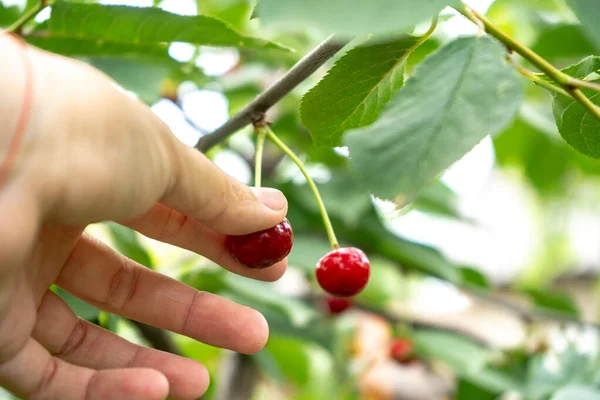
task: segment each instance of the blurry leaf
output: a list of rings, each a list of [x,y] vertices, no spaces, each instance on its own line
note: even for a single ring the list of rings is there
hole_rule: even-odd
[[[86,302],[74,296],[68,292],[60,288],[57,288],[56,292],[67,304],[76,315],[83,319],[88,320],[92,320],[98,318],[100,310]]]
[[[330,215],[336,216],[349,225],[355,226],[359,224],[363,216],[372,206],[371,198],[369,194],[362,185],[358,182],[346,171],[342,171],[332,170],[333,175],[330,181],[323,185],[319,185],[320,192],[324,203]],[[316,205],[313,197],[312,204]]]
[[[582,385],[586,386],[597,385],[599,382],[599,367],[595,352],[589,352],[585,353],[580,351],[571,343],[562,350],[553,352],[549,354],[541,354],[533,358],[530,363],[526,378],[525,395],[529,398],[537,399],[544,398],[559,389],[567,385]]]
[[[286,382],[287,378],[285,374],[279,366],[273,355],[267,350],[263,350],[251,356],[255,362],[256,362],[257,366],[263,370],[270,378],[274,379],[279,386],[283,386]]]
[[[299,394],[294,398],[303,399],[319,399],[330,398],[333,394],[335,378],[333,367],[333,362],[331,354],[324,349],[312,343],[289,338],[277,337],[271,337],[264,350],[270,354],[286,377],[297,387]]]
[[[554,93],[553,98],[553,112],[557,126],[562,137],[574,148],[581,153],[596,159],[600,158],[600,122],[578,103],[573,98]],[[600,105],[600,94],[589,90],[581,90],[596,106]]]
[[[494,391],[490,391],[477,385],[474,383],[464,379],[459,379],[456,397],[456,400],[496,400],[498,393]]]
[[[350,35],[392,33],[409,28],[413,25],[432,18],[440,12],[444,7],[458,4],[458,0],[432,0],[424,1],[402,0],[373,0],[369,1],[357,0],[306,0],[302,1],[290,0],[261,0],[258,5],[258,14],[261,20],[268,24],[276,23],[287,26],[299,24],[301,26],[311,25],[320,28],[325,34],[336,33]]]
[[[427,186],[419,193],[417,199],[410,205],[414,208],[428,213],[440,215],[446,217],[461,219],[463,219],[457,208],[457,199],[455,193],[438,179],[431,184]]]
[[[425,59],[431,54],[438,50],[442,45],[441,41],[434,37],[430,37],[430,38],[413,50],[409,56],[406,62],[405,66],[405,70],[406,78],[410,78],[415,68]]]
[[[49,25],[52,36],[56,37],[85,39],[91,42],[99,40],[110,43],[131,43],[145,45],[152,45],[168,42],[187,42],[199,45],[234,47],[246,47],[260,49],[271,49],[288,50],[282,46],[266,40],[244,36],[234,30],[225,23],[215,18],[204,16],[184,16],[170,13],[158,8],[147,7],[111,6],[104,5],[76,3],[59,0],[53,6]]]
[[[293,247],[288,257],[288,263],[292,266],[300,267],[307,273],[313,274],[317,263],[321,257],[331,251],[331,246],[325,236],[313,236],[305,234],[295,234]]]
[[[264,316],[268,323],[271,337],[278,335],[299,338],[312,341],[321,345],[327,348],[331,346],[332,336],[332,330],[331,323],[319,317],[304,325],[298,325],[293,322],[288,314],[283,311],[280,307],[269,305],[254,296],[243,293],[237,293],[225,290],[218,294],[235,302],[252,308],[258,311]]]
[[[416,70],[414,75],[394,97],[374,124],[346,133],[345,142],[350,150],[352,164],[365,185],[377,196],[386,199],[413,200],[416,194],[453,163],[458,160],[487,135],[494,135],[511,122],[521,102],[522,86],[515,73],[503,60],[504,49],[489,37],[467,37],[455,40],[426,59]]]
[[[411,241],[393,234],[383,224],[372,205],[361,216],[358,224],[352,225],[345,223],[337,217],[332,218],[332,222],[341,238],[350,243],[363,249],[367,254],[374,253],[388,258],[398,264],[403,268],[420,271],[454,283],[460,283],[461,276],[455,265],[449,261],[438,251],[431,247]],[[321,218],[313,206],[308,205],[305,196],[298,196],[296,191],[297,185],[278,186],[288,195],[288,214],[297,232],[297,226],[306,231],[324,233]],[[330,211],[335,208],[327,206]]]
[[[556,195],[567,194],[566,185],[568,181],[567,178],[570,170],[577,169],[583,173],[597,175],[600,171],[600,162],[585,156],[575,150],[560,139],[556,139],[537,129],[522,118],[518,118],[508,129],[494,139],[494,145],[497,159],[502,166],[517,166],[533,186],[542,194],[552,193]]]
[[[163,62],[170,61],[174,63],[176,62],[169,57],[167,46],[161,43],[144,45],[132,43],[108,42],[100,40],[91,40],[84,38],[80,38],[32,36],[26,38],[27,42],[35,46],[49,51],[55,53],[75,57],[87,56],[91,57],[98,56],[117,56],[150,61]]]
[[[110,331],[110,332],[117,333],[121,320],[120,316],[107,312],[101,311],[99,315],[99,322],[101,327]]]
[[[179,279],[182,282],[201,291],[204,291],[212,293],[216,293],[226,288],[224,281],[226,271],[220,267],[196,268],[182,275]]]
[[[198,14],[200,14],[214,17],[230,24],[237,29],[243,30],[250,19],[253,10],[253,6],[249,0],[197,0]]]
[[[357,301],[376,308],[384,308],[387,302],[395,298],[400,299],[406,299],[407,289],[407,285],[404,281],[402,276],[399,272],[397,266],[390,262],[384,259],[376,258],[370,258],[371,269],[371,273],[368,284],[362,292],[355,297]]]
[[[569,315],[577,318],[579,314],[578,308],[573,298],[572,298],[566,293],[548,290],[543,288],[528,288],[523,291],[531,297],[537,307],[551,311],[560,312],[560,313]]]
[[[594,53],[594,48],[582,31],[580,25],[565,24],[551,25],[541,31],[536,42],[531,49],[542,57],[552,62],[564,62],[568,60],[579,59],[590,54]]]
[[[138,263],[153,270],[154,266],[149,254],[139,241],[138,234],[137,232],[116,223],[105,223],[108,229],[115,246],[121,254]]]
[[[20,8],[14,5],[10,6],[6,6],[0,2],[0,26],[4,27],[9,25],[16,21],[20,15]]]
[[[556,20],[560,20],[562,16],[568,9],[562,1],[552,0],[495,0],[489,8],[486,14],[491,21],[503,31],[528,45],[533,43],[540,31],[537,28],[545,27],[547,19],[552,18]]]
[[[121,59],[101,58],[87,60],[92,65],[105,73],[126,89],[132,91],[137,94],[142,101],[148,104],[152,104],[160,99],[160,88],[162,80],[168,77],[170,73],[170,69],[165,66],[153,63],[148,63],[125,60]]]
[[[600,24],[597,22],[600,21],[600,9],[597,0],[567,0],[567,2],[578,18],[583,26],[584,30],[588,35],[590,39],[594,42],[597,49],[600,49]]]
[[[484,392],[500,394],[520,390],[521,382],[514,378],[521,377],[518,375],[510,375],[501,371],[488,367],[486,367],[480,370],[458,375],[467,380]],[[472,399],[468,397],[464,397],[465,400]],[[479,400],[479,397],[473,397],[473,399]]]
[[[393,235],[390,231],[383,231],[379,237],[374,235],[379,229],[372,231],[368,226],[364,231],[364,241],[361,245],[368,249],[369,244],[365,243],[369,240],[373,242],[377,252],[397,262],[403,267],[420,271],[443,279],[455,283],[460,283],[461,279],[460,271],[457,270],[455,265],[450,262],[438,251],[434,248]]]
[[[415,350],[417,354],[425,357],[442,361],[450,366],[459,375],[477,373],[482,370],[492,355],[491,351],[481,345],[477,344],[470,340],[457,334],[447,332],[431,330],[420,330],[414,333]]]
[[[330,216],[339,218],[346,224],[353,226],[359,225],[365,213],[369,211],[372,207],[372,202],[369,194],[365,189],[349,172],[344,170],[335,169],[331,170],[332,176],[328,182],[317,184],[320,193],[326,208]],[[318,214],[318,206],[312,193],[306,183],[302,185],[296,185],[293,190],[296,196],[299,196],[305,207]]]
[[[274,288],[272,283],[256,281],[240,276],[229,274],[224,281],[228,288],[238,294],[252,298],[258,302],[280,309],[289,318],[293,325],[306,325],[313,319],[319,316],[318,312],[303,302],[290,296],[286,296],[280,293]]]
[[[461,274],[462,278],[462,283],[476,288],[488,289],[492,287],[487,277],[480,271],[474,268],[468,267],[460,267],[459,270]]]
[[[397,38],[367,42],[351,50],[338,60],[323,79],[304,96],[300,105],[300,114],[303,124],[310,132],[316,145],[340,146],[343,132],[351,129],[368,125],[375,121],[380,112],[396,91],[403,83],[403,66],[407,56],[417,44],[419,38],[410,36],[402,36]]]
[[[554,393],[550,400],[600,400],[600,392],[597,387],[591,387],[570,385],[560,389]]]

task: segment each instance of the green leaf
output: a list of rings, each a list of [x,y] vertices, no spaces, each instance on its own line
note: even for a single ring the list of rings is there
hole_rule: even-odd
[[[274,334],[290,337],[294,337],[312,341],[320,344],[328,348],[331,346],[332,334],[332,330],[329,322],[322,319],[312,320],[310,324],[300,325],[295,324],[281,309],[275,306],[268,305],[252,296],[244,293],[236,293],[226,290],[218,294],[239,304],[245,305],[259,311],[265,318],[268,321],[271,338]]]
[[[176,62],[168,56],[168,47],[163,44],[148,44],[144,45],[140,44],[128,43],[107,42],[99,40],[91,40],[84,38],[80,38],[31,36],[26,38],[27,42],[37,47],[59,54],[67,55],[72,57],[116,56],[156,61],[167,61]]]
[[[530,362],[526,377],[526,381],[525,392],[526,398],[531,398],[538,399],[543,398],[568,385],[579,385],[588,386],[597,385],[600,377],[599,372],[599,366],[596,352],[582,352],[576,347],[574,342],[570,341],[564,349],[556,350],[549,354],[541,354],[533,358]],[[554,365],[553,369],[548,367],[548,360]]]
[[[95,58],[87,61],[92,65],[105,73],[126,89],[135,92],[141,100],[148,104],[152,104],[160,99],[160,88],[162,81],[170,75],[171,70],[166,66],[153,63],[132,61],[128,60],[113,58]]]
[[[592,73],[596,73],[600,72],[600,56],[588,56],[579,62],[566,68],[561,71],[578,79],[583,79]]]
[[[139,241],[138,233],[124,226],[114,223],[105,223],[108,229],[115,246],[120,253],[125,256],[138,263],[151,269],[155,268],[154,267],[152,260],[149,254]]]
[[[585,31],[593,42],[595,43],[597,49],[600,49],[600,24],[597,22],[600,21],[600,9],[597,0],[567,0],[568,5],[569,5],[582,24]]]
[[[19,17],[20,13],[19,7],[13,6],[8,7],[4,5],[0,1],[0,26],[4,27],[9,25],[16,21]]]
[[[349,147],[354,168],[363,182],[376,196],[387,199],[413,200],[416,194],[453,163],[458,160],[486,136],[496,134],[511,122],[520,105],[522,93],[522,86],[514,70],[504,62],[504,50],[500,44],[487,37],[469,37],[457,39],[430,56],[416,69],[415,74],[387,105],[377,122],[367,127],[351,131],[346,134],[345,142]]]
[[[340,146],[343,132],[351,129],[368,125],[375,121],[380,112],[396,91],[403,83],[403,65],[410,52],[417,44],[419,37],[403,36],[384,41],[368,42],[351,50],[338,60],[323,79],[303,97],[300,107],[300,114],[303,124],[310,132],[316,145]]]
[[[427,186],[421,191],[416,199],[412,204],[412,208],[429,213],[452,218],[463,219],[457,207],[457,200],[456,195],[453,191],[440,181],[438,180]]]
[[[286,296],[275,290],[272,284],[265,282],[254,281],[244,277],[231,274],[224,279],[225,284],[234,292],[251,298],[256,301],[276,308],[280,310],[289,318],[293,325],[300,326],[306,325],[312,320],[318,316],[318,312],[307,305],[300,300]]]
[[[539,288],[528,288],[523,291],[532,298],[536,306],[536,307],[568,315],[574,317],[578,317],[579,313],[578,308],[573,298],[572,298],[566,293]]]
[[[536,43],[532,46],[532,50],[542,57],[554,63],[568,61],[579,58],[594,53],[595,49],[586,36],[582,31],[581,26],[570,24],[562,24],[556,25],[554,24],[541,31]]]
[[[498,393],[494,391],[490,391],[468,380],[464,379],[459,379],[456,397],[456,400],[470,400],[474,399],[481,400],[496,400]]]
[[[492,354],[490,350],[468,339],[457,334],[447,332],[432,330],[419,330],[414,334],[415,348],[417,354],[442,361],[450,366],[460,376],[475,373],[483,369],[486,364],[491,358]]]
[[[564,73],[573,77],[580,79],[584,79],[591,74],[600,72],[600,56],[588,56],[576,63],[568,66],[561,70]],[[538,74],[538,75],[547,81],[554,83],[553,80],[542,73]]]
[[[199,14],[211,16],[228,23],[235,27],[237,29],[243,29],[247,25],[251,18],[253,7],[252,1],[248,0],[228,0],[224,1],[220,0],[197,0],[196,2]]]
[[[56,288],[56,292],[68,305],[73,311],[78,316],[83,319],[88,320],[92,320],[97,318],[100,312],[100,310],[86,302],[74,296],[68,292],[60,288]]]
[[[459,270],[461,274],[463,284],[465,284],[474,287],[474,288],[487,289],[491,288],[491,285],[487,277],[480,271],[474,268],[468,267],[460,267]]]
[[[245,36],[237,32],[225,23],[215,18],[204,16],[184,16],[170,13],[158,8],[147,7],[111,6],[70,2],[59,0],[53,5],[51,17],[49,22],[50,32],[53,37],[88,39],[92,46],[94,41],[122,44],[154,45],[167,42],[187,42],[200,45],[264,49],[290,50],[278,44],[266,40]]]
[[[371,273],[368,284],[362,292],[356,296],[357,301],[363,303],[367,304],[372,307],[383,309],[387,302],[395,298],[401,300],[406,300],[407,288],[408,286],[400,273],[398,267],[388,260],[381,258],[374,258],[372,257],[370,261],[371,269]]]
[[[553,97],[552,107],[555,120],[559,131],[564,140],[575,149],[581,153],[596,159],[600,158],[600,124],[598,120],[572,98],[558,94],[554,94]],[[600,106],[600,93],[589,91],[591,90],[582,90],[583,94],[587,96],[595,105]],[[600,83],[598,79],[597,83]]]
[[[561,389],[554,393],[550,400],[600,400],[600,392],[594,387],[578,386],[572,385],[574,386],[568,386]]]
[[[484,367],[483,369],[469,373],[461,374],[461,377],[475,385],[485,392],[500,394],[517,390],[521,387],[519,380],[515,379],[515,375],[511,375],[496,369],[489,367]],[[469,399],[481,399],[478,397],[464,397],[465,400]]]
[[[332,384],[335,380],[332,355],[323,348],[312,343],[295,339],[280,337],[272,337],[267,344],[264,351],[267,352],[276,363],[283,375],[296,385],[299,391],[295,398],[318,399],[331,398]]]
[[[322,257],[330,251],[331,251],[331,247],[326,237],[321,237],[304,234],[295,234],[293,246],[288,258],[288,263],[293,266],[302,268],[305,272],[313,274],[318,261]]]
[[[328,34],[333,33],[352,35],[372,34],[398,32],[435,16],[446,6],[458,5],[458,0],[429,0],[425,1],[403,0],[306,0],[302,1],[292,0],[261,0],[258,5],[258,13],[261,20],[269,24],[276,22],[283,25],[316,26]]]

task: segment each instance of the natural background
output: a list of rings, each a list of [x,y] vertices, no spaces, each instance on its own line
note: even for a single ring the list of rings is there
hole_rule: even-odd
[[[377,200],[352,175],[346,147],[316,146],[298,113],[301,98],[348,49],[367,38],[360,35],[268,112],[273,130],[300,155],[319,186],[341,243],[361,247],[372,261],[371,280],[349,311],[330,316],[313,274],[317,260],[328,251],[328,243],[316,205],[298,169],[270,142],[265,149],[264,184],[282,189],[290,201],[288,218],[294,228],[295,240],[286,275],[277,283],[256,282],[231,274],[199,256],[151,240],[113,223],[96,224],[87,230],[136,261],[197,288],[219,294],[262,311],[270,323],[271,336],[263,352],[246,357],[152,329],[93,308],[60,289],[56,289],[81,316],[135,342],[170,350],[206,363],[213,379],[205,399],[551,399],[600,399],[600,365],[598,343],[600,240],[600,162],[579,154],[560,138],[546,90],[523,80],[524,98],[515,99],[516,117],[494,137],[487,136],[409,204]],[[193,146],[276,81],[304,55],[329,36],[323,26],[263,23],[253,0],[94,1],[81,2],[156,7],[173,13],[167,23],[173,30],[171,43],[158,45],[135,43],[136,26],[111,20],[111,13],[86,15],[85,7],[66,2],[41,12],[23,28],[23,36],[34,45],[84,60],[105,72],[133,96],[150,105],[184,143]],[[562,0],[469,0],[467,4],[561,69],[597,51],[572,11]],[[205,153],[222,169],[246,184],[253,184],[254,142],[252,128],[246,127]],[[406,73],[440,47],[461,35],[476,35],[478,27],[451,9],[443,9],[435,34],[407,58]],[[414,341],[417,361],[404,365],[389,358],[389,345],[395,335]],[[6,27],[39,2],[35,1],[0,0],[0,26]],[[210,16],[212,26],[201,34],[213,39],[201,41],[180,16]],[[280,1],[280,5],[310,9],[310,2]],[[421,35],[430,26],[429,14],[413,30]],[[277,1],[269,0],[270,8],[277,18]],[[360,0],[344,2],[349,11]],[[368,55],[355,63],[369,65]],[[12,397],[0,391],[0,399]]]

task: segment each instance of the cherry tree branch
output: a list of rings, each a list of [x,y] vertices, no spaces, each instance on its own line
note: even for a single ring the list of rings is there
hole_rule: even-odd
[[[205,152],[235,132],[251,123],[262,119],[267,110],[268,110],[296,87],[310,76],[328,60],[345,46],[346,42],[342,41],[335,36],[331,36],[319,45],[295,64],[283,77],[262,93],[219,128],[212,133],[201,138],[195,147],[200,151]]]

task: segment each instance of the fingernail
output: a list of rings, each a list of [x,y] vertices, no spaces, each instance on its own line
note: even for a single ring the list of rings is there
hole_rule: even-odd
[[[278,211],[282,209],[287,205],[287,201],[285,197],[282,192],[276,189],[270,188],[252,188],[253,192],[257,197],[260,202],[269,208],[273,210]]]

